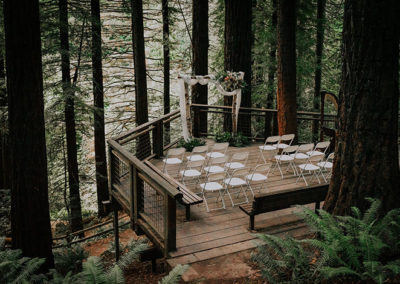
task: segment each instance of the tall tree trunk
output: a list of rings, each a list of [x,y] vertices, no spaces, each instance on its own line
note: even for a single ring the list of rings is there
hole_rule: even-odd
[[[136,95],[135,99],[136,115],[136,123],[139,125],[148,122],[148,109],[146,71],[144,38],[143,15],[143,7],[142,0],[131,0],[132,14],[132,29],[133,37],[132,35],[134,57],[135,79],[135,89]],[[140,159],[145,158],[149,154],[150,138],[148,134],[140,136],[136,155]]]
[[[242,92],[242,96],[241,107],[251,107],[251,83],[252,73],[251,64],[252,20],[252,1],[242,0],[225,0],[225,35],[224,60],[225,70],[237,72],[241,71],[245,72],[245,77],[244,79],[247,85]],[[239,114],[238,125],[238,132],[242,132],[245,136],[251,136],[251,121],[250,116],[241,114]],[[225,117],[224,121],[225,131],[231,131],[231,120]],[[232,99],[227,97],[224,100],[224,104],[231,106]]]
[[[266,107],[269,109],[275,108],[274,107],[273,103],[276,96],[275,85],[276,61],[276,49],[277,47],[275,38],[270,43],[269,57],[268,78],[267,84],[268,88],[267,99],[267,103]],[[267,113],[266,117],[265,126],[265,136],[267,137],[273,135],[273,127],[272,123],[275,117],[272,113]],[[273,11],[272,15],[271,28],[270,33],[276,34],[277,22],[277,0],[272,0]]]
[[[40,270],[44,272],[54,266],[49,209],[45,130],[44,121],[43,81],[42,74],[41,47],[39,9],[39,0],[28,0],[22,1],[4,0],[4,10],[6,45],[6,63],[9,116],[9,129],[12,160],[10,166],[12,173],[11,186],[12,242],[13,248],[21,249],[24,256],[47,258]]]
[[[295,1],[289,0],[278,0],[278,7],[277,11],[278,19],[277,35],[278,43],[278,86],[277,95],[278,125],[279,135],[288,134],[297,134],[297,113],[296,90],[296,39],[295,35],[296,23],[296,6]]]
[[[193,29],[192,36],[193,40],[192,49],[192,71],[193,75],[208,75],[208,48],[209,44],[208,29],[208,0],[193,0]],[[201,133],[207,133],[207,112],[194,112],[194,118],[193,133],[195,137],[199,137]],[[197,84],[192,87],[192,102],[200,104],[208,104],[208,86]]]
[[[313,108],[315,112],[319,112],[320,104],[321,79],[322,69],[322,59],[324,39],[325,21],[325,12],[326,0],[317,0],[317,23],[316,46],[316,65],[314,83],[314,93]],[[313,141],[317,141],[319,137],[318,133],[319,129],[319,123],[316,119],[313,123],[313,129],[312,127],[313,136]]]
[[[69,189],[70,193],[69,197],[70,201],[71,217],[71,230],[75,231],[83,229],[82,222],[81,203],[79,185],[79,176],[77,156],[76,130],[75,123],[75,115],[74,111],[75,97],[74,92],[71,85],[70,66],[69,41],[68,28],[68,5],[67,0],[59,0],[59,20],[61,56],[62,86],[65,103],[64,111],[66,128],[67,154],[68,162],[68,167]]]
[[[109,212],[105,212],[102,202],[109,199],[108,189],[107,166],[106,155],[105,134],[104,111],[103,73],[102,72],[102,45],[101,32],[100,9],[100,0],[91,0],[92,38],[92,60],[93,82],[94,108],[94,140],[95,152],[96,174],[97,193],[98,211],[98,216],[103,217]]]
[[[372,197],[381,199],[383,203],[383,213],[393,208],[398,207],[400,178],[397,140],[398,136],[399,70],[399,35],[400,29],[398,19],[400,12],[400,2],[395,0],[387,1],[379,1],[369,0],[363,1],[349,0],[345,2],[343,36],[341,93],[339,97],[339,111],[338,115],[339,123],[335,151],[336,155],[333,170],[333,174],[324,208],[334,214],[340,215],[350,213],[350,206],[356,206],[363,210],[369,207],[365,197]]]
[[[164,78],[163,86],[164,98],[164,114],[170,113],[170,59],[169,28],[169,11],[168,0],[162,0],[162,10],[163,32],[163,58],[164,66],[163,64]],[[164,125],[164,143],[169,145],[170,141],[170,124],[169,122]]]

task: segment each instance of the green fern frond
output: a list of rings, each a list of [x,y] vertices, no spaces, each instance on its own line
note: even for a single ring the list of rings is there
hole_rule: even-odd
[[[127,245],[128,251],[121,258],[117,263],[121,270],[123,270],[139,257],[140,252],[141,252],[148,248],[148,247],[147,243],[143,240],[135,241],[137,240],[133,240]]]
[[[2,251],[4,249],[5,245],[5,237],[0,237],[0,251]]]
[[[107,283],[107,278],[105,274],[103,265],[99,257],[92,256],[87,259],[87,261],[83,263],[83,271],[79,274],[82,276],[82,280],[86,283],[105,284]]]
[[[185,272],[188,269],[189,265],[178,265],[172,269],[169,274],[161,279],[162,280],[157,283],[161,284],[176,284],[180,281],[181,277]]]
[[[320,271],[322,276],[327,279],[328,279],[340,276],[356,276],[360,278],[361,278],[361,275],[355,271],[347,267],[342,267],[322,267]]]
[[[362,219],[365,224],[369,224],[375,221],[378,217],[378,212],[381,206],[381,202],[379,199],[367,198],[365,199],[370,202],[371,202],[371,204],[369,208],[364,214],[363,218]]]
[[[110,284],[124,284],[125,282],[125,281],[122,269],[117,265],[113,265],[115,266],[107,273],[107,283]]]
[[[21,266],[22,268],[19,274],[19,276],[11,283],[19,283],[25,280],[28,281],[30,276],[32,276],[42,265],[45,261],[45,259],[37,258],[31,258],[33,259],[27,258],[22,258],[21,261]]]

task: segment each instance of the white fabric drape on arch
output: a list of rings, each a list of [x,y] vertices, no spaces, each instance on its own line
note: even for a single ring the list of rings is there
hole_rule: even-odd
[[[181,116],[182,128],[182,132],[184,140],[187,141],[190,139],[190,134],[188,129],[187,120],[186,106],[185,89],[185,83],[190,86],[192,86],[198,83],[202,85],[208,84],[210,82],[214,83],[218,91],[225,96],[236,96],[236,107],[235,111],[236,127],[238,123],[238,117],[241,101],[241,93],[242,95],[241,89],[237,89],[233,91],[229,92],[225,91],[219,82],[216,80],[214,75],[196,76],[188,76],[180,74],[179,77],[179,91],[178,89],[180,101],[179,103]],[[242,77],[244,77],[244,72],[239,72]],[[237,129],[233,129],[234,133]]]

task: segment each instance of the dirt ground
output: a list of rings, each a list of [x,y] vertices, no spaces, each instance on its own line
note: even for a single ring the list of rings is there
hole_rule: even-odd
[[[260,276],[260,273],[250,260],[250,251],[245,251],[197,263],[191,265],[182,277],[182,283],[263,283]],[[126,283],[140,284],[145,283],[158,283],[167,273],[168,268],[166,263],[162,260],[157,260],[157,271],[153,274],[150,262],[135,262],[130,265],[125,272]],[[88,251],[89,255],[102,257],[106,263],[112,264],[115,260],[112,256],[104,256],[103,252],[105,252],[113,241],[113,236],[96,241],[87,244],[84,248]],[[122,245],[126,245],[132,239],[140,239],[130,228],[120,232],[120,241]]]

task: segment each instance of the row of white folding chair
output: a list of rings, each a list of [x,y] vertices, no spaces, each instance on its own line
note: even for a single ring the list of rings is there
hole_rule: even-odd
[[[307,172],[311,173],[311,178],[309,182],[311,182],[315,176],[319,184],[320,183],[319,174],[323,178],[326,183],[327,179],[331,176],[333,165],[332,161],[334,157],[334,153],[332,153],[324,160],[325,155],[323,153],[319,154],[315,154],[310,156],[306,163],[300,164],[298,166],[300,170],[296,184],[302,177],[307,187],[308,185],[307,179],[305,177],[304,173]],[[324,171],[327,175],[325,177]]]
[[[264,156],[264,151],[278,151],[286,148],[290,146],[291,146],[292,143],[296,135],[292,134],[285,134],[287,135],[277,136],[271,136],[266,139],[264,144],[263,146],[259,146],[260,155],[263,159],[265,164],[266,160]]]

